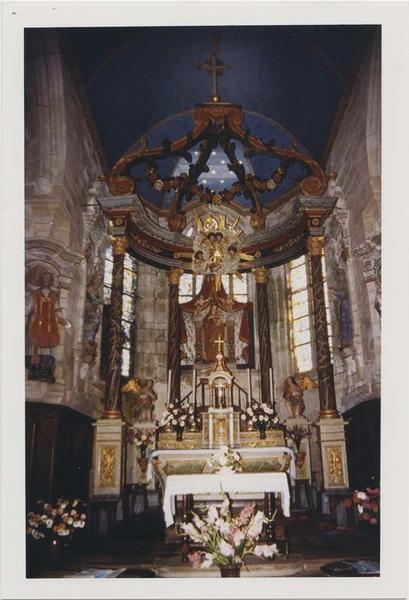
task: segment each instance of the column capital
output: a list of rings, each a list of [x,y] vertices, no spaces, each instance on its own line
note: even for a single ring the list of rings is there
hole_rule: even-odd
[[[257,284],[266,284],[268,280],[269,272],[267,268],[265,267],[257,267],[252,270],[252,272],[255,278]]]
[[[128,249],[129,244],[127,238],[124,236],[115,236],[111,237],[111,242],[114,256],[124,256],[126,253]]]
[[[169,286],[170,285],[174,285],[178,286],[180,282],[180,279],[184,272],[183,269],[173,267],[169,270],[168,275]]]
[[[322,253],[324,242],[324,236],[320,235],[321,236],[310,236],[307,240],[307,251],[310,256],[320,256]]]

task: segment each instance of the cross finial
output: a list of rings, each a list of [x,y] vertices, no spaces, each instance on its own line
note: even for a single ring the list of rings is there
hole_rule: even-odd
[[[220,36],[214,35],[213,38],[213,51],[210,58],[202,65],[198,65],[198,68],[208,72],[208,73],[212,78],[212,96],[211,100],[214,102],[220,102],[221,98],[218,92],[218,77],[223,76],[224,71],[228,68],[218,56]]]
[[[224,341],[220,335],[219,335],[217,339],[213,342],[218,345],[218,349],[217,349],[219,354],[222,353],[222,344],[224,344]]]

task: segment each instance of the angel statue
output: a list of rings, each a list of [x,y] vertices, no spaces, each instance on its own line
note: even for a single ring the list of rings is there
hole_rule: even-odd
[[[291,417],[296,418],[302,416],[305,410],[303,394],[305,390],[317,388],[318,384],[309,376],[305,374],[299,374],[287,377],[284,382],[283,389],[283,395],[286,405]]]
[[[127,384],[122,387],[122,391],[125,395],[125,401],[123,405],[124,416],[129,422],[134,423],[138,421],[145,421],[154,422],[154,404],[157,399],[157,394],[153,388],[154,383],[152,379],[148,379],[142,386],[140,379],[137,377],[129,380]]]

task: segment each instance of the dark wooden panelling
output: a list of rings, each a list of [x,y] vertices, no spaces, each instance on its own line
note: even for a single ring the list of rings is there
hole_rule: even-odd
[[[71,498],[77,496],[87,501],[89,488],[89,475],[92,457],[92,418],[64,406],[41,403],[26,403],[26,485],[27,503],[29,507],[37,500],[52,501],[61,495]]]
[[[372,478],[379,481],[380,473],[380,399],[373,399],[361,403],[344,413],[343,416],[348,422],[346,429],[346,436],[349,474],[351,489],[363,489],[371,483]]]

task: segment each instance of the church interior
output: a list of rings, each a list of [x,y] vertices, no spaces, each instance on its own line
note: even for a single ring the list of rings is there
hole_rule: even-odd
[[[381,118],[381,27],[374,25],[155,27],[25,29],[25,125],[26,443],[27,577],[282,577],[377,576],[380,570],[381,206],[380,148]]]

